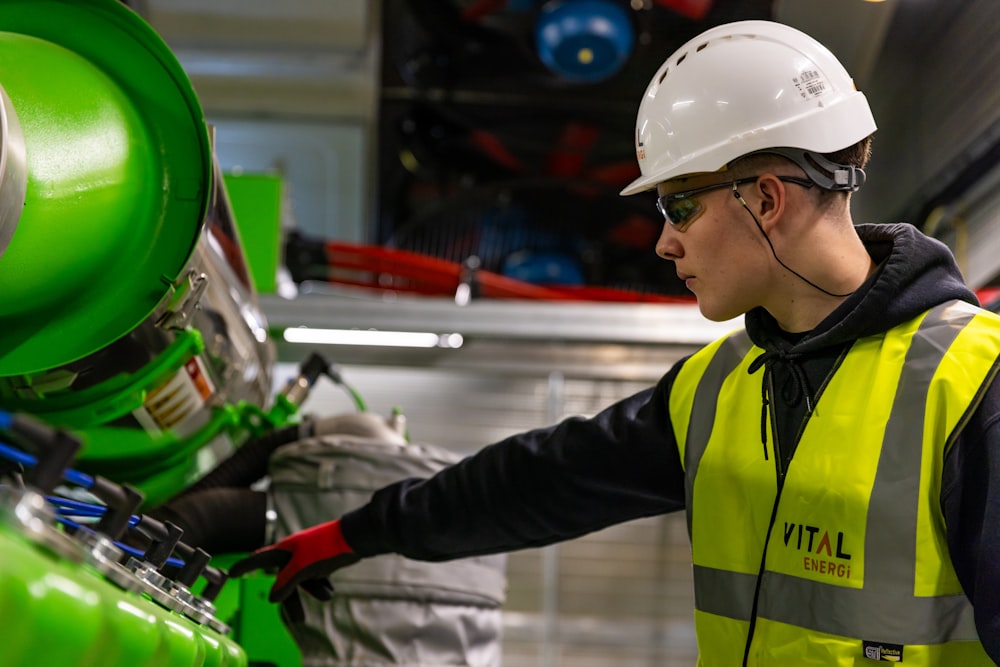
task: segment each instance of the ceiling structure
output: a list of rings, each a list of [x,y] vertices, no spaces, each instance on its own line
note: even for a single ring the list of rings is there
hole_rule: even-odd
[[[381,15],[394,10],[393,0],[288,0],[278,3],[271,0],[123,0],[144,16],[172,47],[193,77],[206,82],[213,80],[241,80],[251,89],[255,80],[265,84],[284,75],[319,87],[330,87],[357,74],[366,75],[369,60],[382,48]],[[962,3],[937,0],[886,0],[878,3],[861,0],[835,0],[832,4],[791,0],[743,3],[733,0],[718,0],[704,20],[710,23],[769,14],[771,18],[803,29],[827,44],[864,87],[884,44],[890,23],[897,12],[916,15],[919,22],[935,21],[944,6],[960,7]],[[675,13],[675,22],[665,21],[669,36],[660,37],[662,45],[678,45],[708,25]],[[489,2],[494,7],[525,6],[524,0]],[[416,1],[418,6],[431,8],[448,3],[443,0]],[[214,99],[214,86],[208,85],[203,93]],[[653,0],[640,0],[640,5],[655,9]],[[455,0],[456,6],[478,4],[468,0]],[[353,113],[350,100],[343,100],[348,110],[339,113]],[[305,114],[318,111],[307,104]],[[256,103],[267,110],[266,101]],[[650,73],[639,73],[641,79]]]
[[[630,58],[615,76],[590,84],[561,79],[540,62],[531,32],[543,2],[527,0],[285,0],[132,0],[129,4],[146,17],[178,55],[209,112],[246,117],[362,122],[370,129],[372,159],[368,229],[371,242],[458,260],[470,253],[479,255],[485,267],[517,277],[536,280],[541,266],[563,279],[624,288],[682,293],[670,267],[649,252],[660,224],[645,197],[619,198],[616,191],[634,175],[631,141],[636,103],[650,76],[665,55],[712,24],[748,18],[773,19],[799,27],[829,46],[868,94],[881,125],[876,147],[915,144],[925,137],[892,136],[893,124],[882,119],[914,104],[899,95],[892,67],[914,64],[948,36],[948,31],[990,0],[913,0],[806,2],[799,0],[639,0],[621,3],[634,17],[637,38]],[[872,162],[884,171],[909,170],[907,183],[870,180],[857,205],[876,220],[906,213],[922,224],[939,191],[958,178],[961,165],[990,154],[991,142],[972,151],[956,149],[948,160],[918,165]],[[692,18],[691,6],[708,7],[703,18]],[[978,270],[985,277],[1000,273],[998,265]],[[927,81],[919,92],[930,94],[935,82]]]

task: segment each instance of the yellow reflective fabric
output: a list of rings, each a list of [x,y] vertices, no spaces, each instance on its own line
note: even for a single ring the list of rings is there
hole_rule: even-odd
[[[703,347],[685,361],[673,386],[670,397],[672,414],[672,426],[679,449],[681,461],[685,462],[685,446],[689,421],[698,380],[702,375],[716,352],[726,339],[721,338]]]
[[[861,640],[850,639],[813,631],[805,634],[799,627],[759,618],[757,629],[765,631],[771,643],[755,642],[746,667],[874,667],[882,662],[893,662],[887,657],[877,660],[866,658]],[[935,646],[906,645],[902,651],[902,665],[917,665],[927,667],[990,667],[994,665],[979,642],[954,642]],[[742,647],[737,661],[711,663],[703,662],[704,667],[717,667],[742,665]]]
[[[864,551],[868,496],[873,485],[885,426],[885,417],[894,398],[901,368],[914,330],[919,322],[914,322],[891,337],[874,337],[858,341],[847,356],[821,396],[798,445],[786,476],[768,553],[768,569],[833,585],[862,588],[864,580]]]
[[[766,460],[760,436],[761,403],[760,374],[748,375],[748,364],[764,351],[755,346],[723,383],[718,395],[716,422],[695,475],[691,507],[697,509],[692,524],[692,552],[695,563],[702,566],[741,573],[756,574],[759,569],[764,540],[768,530],[773,502],[777,492],[777,481],[772,453]]]
[[[745,621],[739,621],[714,614],[710,614],[696,610],[694,615],[696,632],[699,639],[700,654],[696,667],[734,667],[742,664],[749,623]],[[703,642],[702,637],[709,638]]]
[[[931,386],[925,411],[929,418],[925,421],[923,459],[921,471],[921,502],[918,509],[915,595],[923,596],[962,591],[956,575],[950,564],[945,537],[945,529],[940,502],[942,469],[945,456],[933,443],[945,443],[946,448],[950,446],[948,439],[962,419],[967,418],[979,387],[985,383],[987,372],[997,372],[993,367],[1000,344],[1000,317],[983,310],[958,336],[939,366]]]
[[[962,304],[948,304],[882,335],[857,340],[819,396],[779,491],[770,431],[766,461],[760,435],[762,373],[748,374],[748,365],[763,351],[757,347],[713,344],[693,356],[677,374],[670,400],[671,417],[686,468],[689,530],[692,535],[699,667],[730,667],[743,664],[747,632],[754,630],[747,664],[755,667],[871,665],[865,651],[885,651],[880,660],[890,660],[897,645],[907,665],[975,667],[992,664],[975,637],[970,606],[962,593],[947,551],[939,497],[943,464],[949,442],[977,402],[982,386],[992,380],[1000,343],[1000,317]],[[757,599],[753,591],[765,552],[765,565]],[[718,365],[714,357],[733,352],[739,356]],[[866,562],[877,565],[866,583]]]

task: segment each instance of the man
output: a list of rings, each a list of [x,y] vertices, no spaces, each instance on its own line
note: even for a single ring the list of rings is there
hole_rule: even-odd
[[[682,46],[655,74],[638,111],[636,148],[642,176],[622,192],[627,195],[654,189],[666,221],[655,251],[674,264],[707,318],[722,321],[745,313],[745,327],[674,365],[655,387],[619,402],[590,419],[575,418],[498,442],[427,480],[408,480],[379,490],[365,507],[264,548],[232,567],[233,576],[258,568],[280,569],[271,598],[277,601],[358,559],[392,551],[415,559],[440,560],[547,545],[635,518],[685,509],[691,538],[700,665],[863,665],[867,659],[962,667],[1000,662],[1000,514],[1000,385],[994,382],[1000,345],[1000,318],[978,308],[946,247],[906,225],[853,225],[849,194],[861,187],[875,124],[867,103],[835,56],[808,36],[778,23],[749,21],[715,27]]]

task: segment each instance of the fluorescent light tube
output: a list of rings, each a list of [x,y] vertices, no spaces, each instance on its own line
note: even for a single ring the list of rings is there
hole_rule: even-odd
[[[301,327],[284,329],[283,338],[290,343],[341,345],[380,346],[426,348],[440,347],[456,349],[462,347],[464,340],[461,334],[455,333],[440,334],[428,332],[410,332],[350,329],[325,329]]]

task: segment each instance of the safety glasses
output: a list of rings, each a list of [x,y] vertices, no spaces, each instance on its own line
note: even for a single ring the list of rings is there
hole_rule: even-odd
[[[753,176],[740,179],[718,183],[686,191],[659,196],[656,201],[657,210],[662,214],[665,220],[675,227],[682,228],[694,221],[704,211],[704,206],[696,196],[709,191],[721,188],[731,188],[735,191],[738,186],[758,180],[759,176]],[[807,179],[788,176],[779,176],[780,180],[800,185],[804,187],[811,187],[814,183]]]

